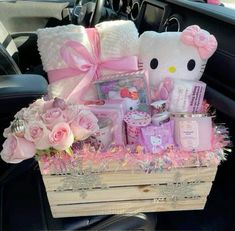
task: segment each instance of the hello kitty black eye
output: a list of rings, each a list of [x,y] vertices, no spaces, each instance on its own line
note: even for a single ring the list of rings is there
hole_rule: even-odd
[[[153,58],[150,62],[150,66],[152,69],[156,69],[158,66],[158,60],[155,58]]]
[[[188,61],[187,66],[188,70],[191,71],[195,68],[196,64],[195,60],[193,59],[192,59]]]
[[[133,110],[133,107],[131,107],[128,109]]]

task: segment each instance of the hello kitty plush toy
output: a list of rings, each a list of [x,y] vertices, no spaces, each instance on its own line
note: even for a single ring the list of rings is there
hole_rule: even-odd
[[[195,25],[187,27],[183,32],[167,32],[159,33],[151,31],[144,32],[140,37],[139,44],[139,58],[143,65],[144,69],[148,71],[151,90],[151,96],[152,100],[161,99],[169,99],[173,112],[188,112],[190,103],[189,99],[187,105],[181,105],[175,109],[175,103],[188,100],[177,94],[186,89],[191,92],[195,91],[195,84],[205,89],[205,84],[199,81],[205,69],[207,61],[213,54],[217,47],[217,42],[215,37],[208,32]]]
[[[121,88],[117,91],[109,91],[108,95],[109,97],[109,99],[123,99],[125,103],[126,111],[134,110],[138,109],[140,102],[139,96],[138,93],[138,89],[137,91],[136,87],[128,87],[130,88],[125,87],[123,88]]]

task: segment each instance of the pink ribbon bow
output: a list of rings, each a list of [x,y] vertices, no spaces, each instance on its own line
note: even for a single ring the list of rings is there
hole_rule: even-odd
[[[69,67],[61,69],[48,71],[48,75],[50,83],[66,78],[72,77],[78,75],[82,73],[86,74],[82,80],[79,83],[71,92],[67,98],[70,99],[76,97],[76,102],[83,102],[82,97],[87,91],[92,81],[96,80],[100,77],[100,73],[101,69],[108,69],[118,71],[138,71],[138,60],[136,56],[121,57],[117,59],[105,60],[104,61],[100,59],[100,41],[98,32],[95,28],[86,29],[86,31],[92,48],[92,52],[90,53],[85,46],[84,46],[79,42],[70,40],[64,43],[60,50],[60,53],[62,58]]]
[[[181,38],[182,42],[188,45],[195,46],[198,50],[199,54],[202,59],[206,59],[210,58],[217,48],[217,41],[215,37],[208,32],[204,30],[202,30],[199,26],[195,25],[194,25],[187,27],[181,34]]]

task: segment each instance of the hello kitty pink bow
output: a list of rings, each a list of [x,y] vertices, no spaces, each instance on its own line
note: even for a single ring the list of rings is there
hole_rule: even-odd
[[[202,29],[198,26],[197,25],[193,25],[188,27],[181,33],[181,38],[182,42],[188,45],[195,46],[198,50],[199,54],[202,59],[207,59],[211,57],[217,48],[217,41],[215,37],[208,32]]]
[[[127,88],[122,88],[120,91],[120,96],[123,98],[129,98],[133,100],[137,100],[139,98],[138,96],[138,92],[136,91],[129,91],[129,89]]]

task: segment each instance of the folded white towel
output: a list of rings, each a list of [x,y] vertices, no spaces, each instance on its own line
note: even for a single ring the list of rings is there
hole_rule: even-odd
[[[91,51],[91,46],[84,26],[68,25],[66,26],[60,26],[52,28],[47,28],[38,30],[38,48],[41,56],[43,67],[46,72],[68,67],[68,66],[60,55],[60,50],[66,41],[71,40],[79,42],[85,46],[90,53]],[[133,22],[121,20],[119,21],[114,21],[104,22],[96,25],[96,28],[99,34],[100,40],[100,57],[102,61],[117,58],[135,55],[138,53],[138,32]],[[72,96],[69,96],[75,87],[80,83],[81,79],[85,77],[86,74],[80,74],[75,76],[58,81],[50,84],[48,90],[50,96],[55,97],[69,98],[71,101],[75,102],[78,100]],[[83,99],[93,99],[97,98],[93,85],[91,87]],[[115,71],[102,70],[103,75],[115,73]]]
[[[90,51],[90,47],[89,42],[87,35],[83,26],[77,26],[70,24],[72,25],[63,26],[59,26],[51,28],[40,29],[37,31],[38,37],[38,47],[41,57],[44,70],[47,72],[51,70],[59,69],[67,67],[67,65],[61,57],[60,54],[60,50],[61,46],[65,43],[65,41],[71,40],[75,41],[80,42]]]
[[[138,55],[138,32],[133,22],[131,21],[120,20],[118,21],[111,21],[103,22],[101,23],[96,25],[96,29],[98,30],[100,36],[101,46],[101,60],[106,60],[112,58],[116,58],[134,55]]]

